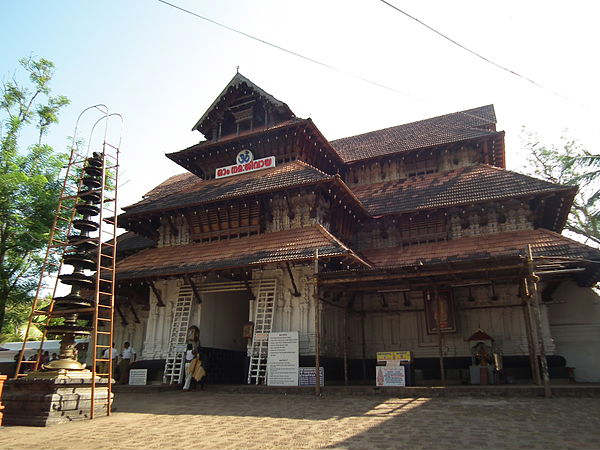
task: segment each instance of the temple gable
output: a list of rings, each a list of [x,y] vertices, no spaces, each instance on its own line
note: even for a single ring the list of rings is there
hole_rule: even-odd
[[[257,128],[266,127],[295,118],[295,116],[288,106],[263,90],[240,73],[236,74],[224,89],[194,126],[192,130],[197,130],[203,134],[208,141],[215,141],[225,137],[238,135],[243,132],[251,131]]]

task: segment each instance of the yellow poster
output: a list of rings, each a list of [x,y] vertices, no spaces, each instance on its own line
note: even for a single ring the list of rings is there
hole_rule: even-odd
[[[409,362],[412,360],[411,351],[391,351],[389,352],[377,352],[377,361],[391,361],[395,360],[405,362]]]

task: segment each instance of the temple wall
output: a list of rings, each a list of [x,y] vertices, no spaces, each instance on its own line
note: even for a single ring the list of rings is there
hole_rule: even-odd
[[[313,265],[307,264],[290,267],[300,296],[295,296],[293,286],[287,271],[281,268],[274,268],[253,271],[253,279],[267,278],[273,278],[277,280],[276,303],[272,331],[297,331],[299,335],[300,355],[313,355],[315,350],[315,303],[312,292],[313,286],[310,282],[313,272]],[[249,320],[254,321],[254,302],[251,302]]]
[[[580,287],[571,280],[562,282],[552,295],[553,300],[548,307],[549,312],[550,328],[556,343],[557,353],[565,357],[567,361],[567,366],[575,368],[575,375],[576,381],[585,382],[600,382],[600,354],[598,350],[600,346],[600,296],[591,288]]]
[[[125,326],[118,313],[115,314],[113,340],[116,345],[116,349],[120,352],[122,351],[124,342],[130,342],[131,346],[137,351],[138,359],[143,352],[146,330],[148,322],[148,311],[140,308],[136,306],[135,312],[140,322],[136,323],[134,314],[129,307],[121,306],[121,310],[127,324]]]
[[[160,294],[165,306],[159,308],[157,299],[153,292],[150,292],[150,297],[149,301],[150,305],[149,315],[144,344],[144,350],[142,354],[143,359],[164,359],[168,351],[169,337],[170,329],[172,322],[174,306],[177,299],[180,284],[180,280],[174,279],[156,281],[155,285]],[[193,315],[192,320],[190,324],[195,324]]]
[[[431,224],[425,221],[421,230],[413,225],[409,226],[406,221],[389,221],[371,227],[367,226],[363,227],[361,231],[357,232],[351,246],[358,249],[388,247],[395,247],[411,242],[417,242],[420,231],[424,242],[429,242],[433,239],[440,240],[449,240],[463,237],[486,236],[505,232],[534,229],[533,214],[527,204],[519,205],[511,207],[504,207],[500,205],[495,209],[472,209],[458,210],[445,216],[440,221],[441,232],[437,234],[430,229]]]
[[[179,245],[188,244],[190,241],[190,233],[188,224],[184,216],[180,214],[176,214],[170,217],[174,227],[177,229],[177,234],[173,233],[173,229],[169,223],[169,216],[166,215],[161,217],[158,233],[159,237],[157,243],[158,247],[173,245]]]
[[[254,321],[254,301],[249,301],[246,291],[212,294],[202,294],[202,304],[194,303],[189,325],[196,325],[200,330],[200,341],[202,346],[232,350],[244,350],[246,342],[242,337],[242,327],[249,320]],[[276,302],[273,326],[273,331],[299,331],[300,354],[314,354],[314,323],[315,305],[312,294],[312,286],[308,282],[313,269],[311,264],[291,267],[300,296],[294,297],[292,284],[287,271],[279,267],[274,267],[253,271],[253,279],[277,279]],[[185,283],[181,279],[156,280],[155,285],[160,292],[164,307],[159,307],[154,293],[150,292],[150,309],[145,312],[136,310],[141,323],[136,325],[130,312],[126,316],[129,325],[124,327],[119,320],[115,321],[115,338],[119,350],[125,340],[129,340],[137,351],[139,359],[163,359],[167,356],[174,309],[179,293],[179,287]],[[259,293],[255,287],[254,294]]]
[[[230,350],[243,350],[245,343],[242,338],[242,327],[247,320],[248,306],[247,294],[243,292],[228,292],[230,293],[202,294],[202,303],[198,304],[194,300],[189,325],[196,325],[200,331],[200,342],[202,346]],[[154,282],[160,293],[165,306],[159,307],[154,293],[150,293],[150,309],[148,317],[142,355],[144,359],[162,359],[167,356],[174,309],[179,295],[179,289],[184,283],[182,279],[171,279]]]
[[[471,356],[470,348],[474,343],[465,342],[467,338],[480,328],[494,338],[499,349],[504,355],[528,355],[528,348],[523,311],[516,284],[497,285],[495,289],[498,299],[494,301],[490,300],[490,286],[481,286],[470,288],[474,301],[468,301],[469,293],[468,288],[454,288],[457,329],[457,333],[444,333],[444,356]],[[439,357],[437,334],[428,334],[425,319],[423,297],[421,292],[411,292],[409,296],[410,306],[403,306],[404,298],[402,293],[386,293],[387,309],[400,311],[393,313],[382,313],[386,308],[382,306],[380,294],[364,296],[364,306],[367,313],[364,320],[365,334],[365,350],[366,358],[375,358],[377,351],[412,350],[415,357]],[[343,356],[343,309],[326,306],[323,314],[322,351],[324,356]],[[360,315],[351,314],[347,316],[348,344],[348,356],[352,358],[362,358],[362,321]],[[546,307],[542,306],[544,340],[548,356],[555,353],[554,343],[550,336]],[[357,300],[356,308],[361,308],[361,301]]]
[[[317,197],[314,193],[310,193],[302,195],[288,195],[284,193],[273,194],[273,198],[269,201],[271,218],[266,220],[266,232],[272,232],[296,228],[318,224],[326,225],[326,217],[329,206],[329,202],[321,197]]]
[[[326,199],[312,192],[300,195],[288,195],[284,193],[275,193],[268,203],[269,211],[264,211],[265,223],[265,232],[274,232],[320,224],[328,228],[328,214],[330,202]],[[170,216],[166,215],[161,217],[157,243],[158,247],[187,244],[191,242],[189,226],[185,218],[180,213]],[[175,234],[173,228],[177,230]],[[169,220],[173,223],[172,227]]]
[[[447,149],[435,156],[427,157],[417,158],[399,157],[395,155],[387,160],[379,161],[368,161],[350,165],[345,176],[345,181],[350,187],[383,182],[404,180],[416,174],[443,172],[458,169],[476,164],[480,161],[480,151],[473,146],[465,146],[459,148]]]
[[[490,300],[490,286],[478,286],[470,288],[473,301],[469,301],[469,289],[463,287],[453,288],[456,313],[457,332],[444,334],[444,356],[470,356],[470,344],[464,340],[480,328],[492,336],[504,355],[528,355],[528,349],[521,302],[516,284],[503,284],[494,287],[498,300]],[[364,321],[366,358],[373,358],[378,351],[399,350],[412,350],[416,357],[438,357],[438,336],[427,332],[422,291],[414,291],[407,294],[411,306],[404,306],[403,292],[385,293],[386,308],[382,305],[381,294],[367,293],[362,301],[367,312]],[[315,303],[312,293],[312,265],[291,267],[300,295],[293,296],[293,287],[287,272],[279,267],[253,271],[253,278],[277,279],[277,287],[273,331],[299,331],[300,355],[314,355],[315,343]],[[254,301],[248,301],[246,292],[203,294],[203,303],[194,307],[190,323],[199,327],[202,346],[241,351],[246,343],[242,337],[242,325],[249,320],[254,320]],[[125,340],[129,340],[138,352],[138,357],[146,359],[166,358],[174,306],[182,280],[164,280],[156,283],[161,292],[165,307],[158,307],[153,292],[150,299],[151,305],[149,312],[139,313],[141,324],[135,324],[131,315],[127,315],[128,325],[124,327],[116,321],[115,338],[119,350]],[[344,310],[324,303],[321,321],[321,350],[323,356],[338,357],[343,356]],[[362,358],[362,320],[360,314],[348,314],[347,319],[347,349],[349,358]],[[546,354],[554,354],[556,350],[550,331],[546,305],[541,305]],[[570,325],[552,322],[552,332],[560,336],[560,329]],[[357,300],[355,308],[361,309],[361,301]],[[386,309],[395,311],[386,314]],[[561,345],[568,345],[566,340]]]

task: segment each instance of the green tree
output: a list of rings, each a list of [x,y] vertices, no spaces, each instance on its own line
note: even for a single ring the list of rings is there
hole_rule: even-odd
[[[529,154],[529,162],[532,174],[555,183],[579,186],[579,190],[574,200],[565,228],[579,236],[582,240],[600,247],[600,156],[592,154],[577,141],[563,136],[559,145],[549,144],[542,142],[538,135],[524,130],[523,136],[523,143]]]
[[[65,155],[56,153],[51,147],[43,142],[50,126],[58,122],[59,111],[70,102],[65,96],[51,96],[50,82],[54,73],[54,64],[48,60],[30,57],[20,59],[20,73],[28,77],[20,81],[16,75],[2,82],[0,96],[0,311],[0,330],[7,333],[14,333],[20,312],[27,309],[20,306],[29,303],[37,285],[49,232],[52,224],[61,186],[59,178],[61,168],[66,162]],[[30,145],[24,145],[20,142],[33,134]],[[5,323],[5,313],[8,306],[10,323]]]

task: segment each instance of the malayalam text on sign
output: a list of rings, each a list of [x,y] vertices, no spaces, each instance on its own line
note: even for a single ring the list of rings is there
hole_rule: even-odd
[[[276,163],[275,156],[272,156],[260,159],[251,161],[243,164],[235,164],[228,166],[223,167],[215,169],[215,178],[222,178],[254,171],[275,167]]]
[[[273,332],[269,333],[268,348],[267,371],[267,384],[271,386],[298,386],[299,352],[299,341],[297,332]]]

